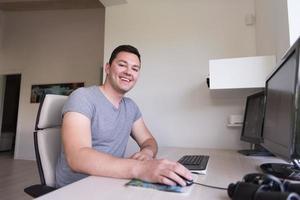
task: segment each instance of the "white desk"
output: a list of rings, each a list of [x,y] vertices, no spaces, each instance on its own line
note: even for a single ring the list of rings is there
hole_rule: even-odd
[[[227,191],[209,188],[194,184],[192,190],[188,195],[184,194],[173,193],[135,187],[126,187],[123,185],[129,181],[129,180],[91,176],[86,178],[38,198],[40,200],[51,200],[68,199],[77,200],[75,199],[104,200],[131,200],[135,199],[150,200],[168,200],[187,199],[191,200],[208,199],[212,200],[217,199],[221,199],[226,200],[230,199],[227,195]],[[186,154],[205,154],[210,156],[208,167],[206,175],[199,175],[197,182],[209,185],[223,187],[227,188],[230,183],[240,181],[245,174],[255,172],[260,172],[259,164],[267,162],[284,162],[279,159],[272,157],[247,157],[237,153],[236,151],[230,150],[199,149],[181,148],[166,148],[160,148],[158,158],[165,158],[176,161],[182,156]]]

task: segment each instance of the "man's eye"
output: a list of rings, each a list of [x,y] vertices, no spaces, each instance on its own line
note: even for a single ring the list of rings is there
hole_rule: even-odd
[[[133,71],[138,72],[139,70],[139,68],[133,68]]]
[[[121,63],[119,64],[118,65],[118,66],[123,67],[127,66],[126,65]]]

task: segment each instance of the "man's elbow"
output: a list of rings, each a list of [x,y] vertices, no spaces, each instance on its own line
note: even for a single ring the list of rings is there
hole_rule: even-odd
[[[66,160],[68,165],[72,171],[77,172],[81,172],[82,170],[81,171],[80,161],[79,157],[75,155],[66,155]]]

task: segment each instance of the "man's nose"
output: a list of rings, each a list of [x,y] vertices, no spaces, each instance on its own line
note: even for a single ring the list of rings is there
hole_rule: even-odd
[[[130,67],[127,67],[125,71],[123,72],[127,75],[132,75],[132,69],[131,71]]]

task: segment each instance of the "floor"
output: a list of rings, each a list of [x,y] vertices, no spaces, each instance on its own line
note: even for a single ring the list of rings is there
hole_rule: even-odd
[[[25,187],[35,184],[40,183],[39,179],[37,167],[35,161],[21,160],[14,160],[12,153],[8,152],[0,152],[0,195],[1,193],[0,200],[28,200],[32,198],[23,191]]]

